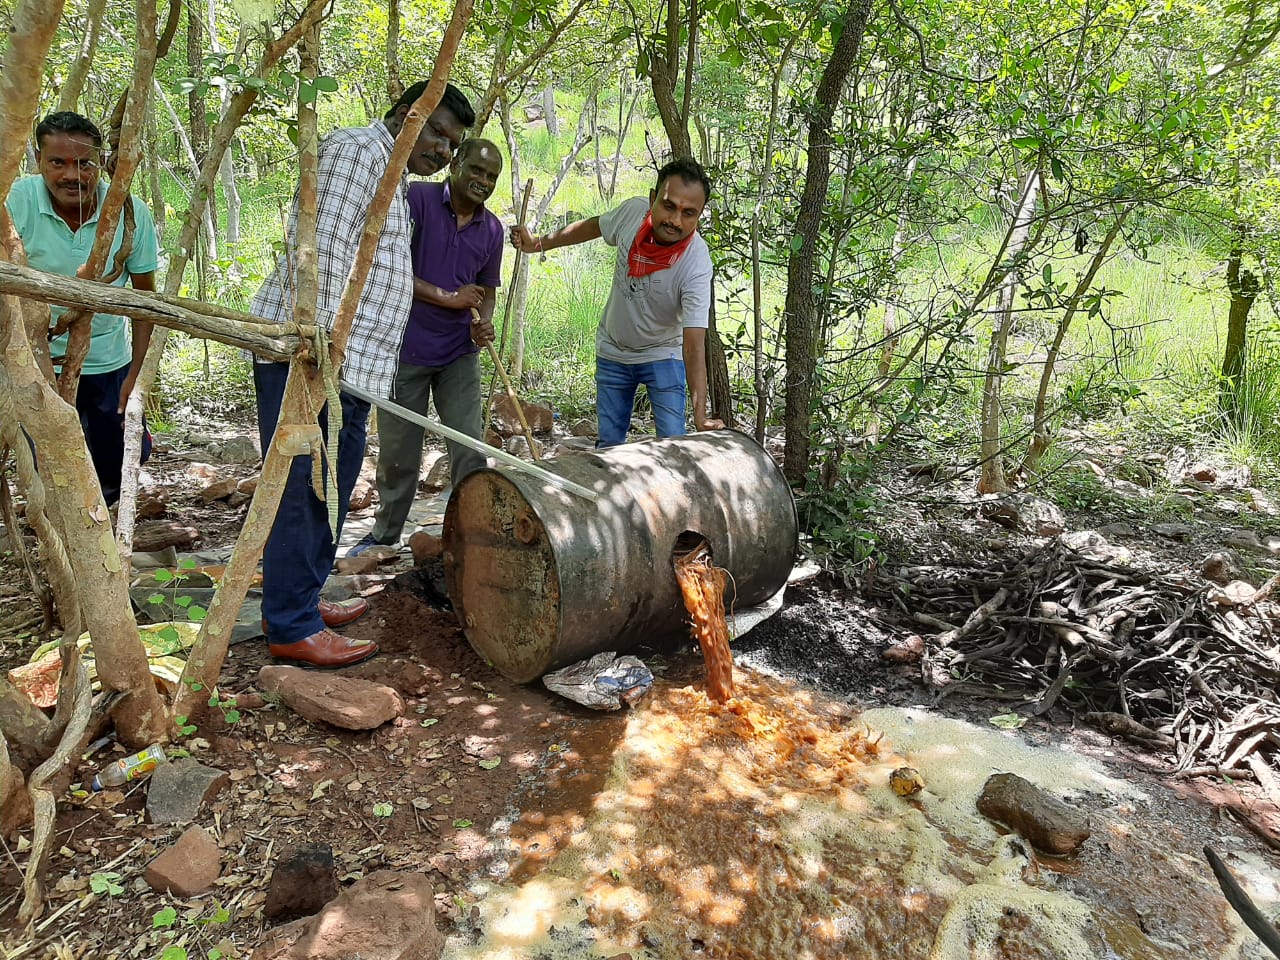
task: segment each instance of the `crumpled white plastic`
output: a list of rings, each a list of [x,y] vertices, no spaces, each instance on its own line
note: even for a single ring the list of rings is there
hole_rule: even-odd
[[[653,675],[641,660],[631,655],[619,657],[611,650],[543,676],[543,682],[548,689],[592,709],[610,711],[619,709],[624,705],[632,706],[648,692],[653,682]]]

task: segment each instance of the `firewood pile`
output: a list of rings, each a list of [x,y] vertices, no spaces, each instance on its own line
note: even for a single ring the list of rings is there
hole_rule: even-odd
[[[938,633],[914,644],[886,650],[886,659],[919,659],[924,681],[944,695],[957,691],[1023,701],[1022,714],[1041,715],[1055,706],[1073,711],[1079,720],[1172,757],[1182,775],[1209,772],[1258,779],[1271,788],[1277,784],[1271,768],[1280,765],[1280,710],[1275,692],[1280,681],[1280,604],[1270,598],[1280,576],[1255,589],[1241,581],[1220,586],[1193,574],[1159,576],[1094,560],[1058,543],[1034,549],[1018,562],[966,568],[958,564],[907,567],[892,575],[880,570],[869,588],[876,598]]]

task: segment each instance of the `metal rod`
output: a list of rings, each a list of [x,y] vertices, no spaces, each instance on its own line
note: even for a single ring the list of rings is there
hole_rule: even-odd
[[[432,433],[462,445],[485,456],[490,456],[502,463],[528,475],[552,484],[593,502],[598,501],[598,493],[533,464],[522,460],[498,448],[490,446],[463,433],[401,406],[386,398],[376,396],[345,381],[340,384],[341,389],[379,408],[425,428]]]

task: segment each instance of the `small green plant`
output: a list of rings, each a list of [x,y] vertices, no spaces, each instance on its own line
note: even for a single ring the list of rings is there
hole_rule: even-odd
[[[237,707],[237,702],[234,696],[223,698],[216,692],[210,696],[208,702],[209,706],[217,708],[222,712],[224,721],[229,725],[237,723],[241,718],[241,714]]]
[[[180,914],[174,906],[167,906],[153,914],[152,929],[156,931],[171,931],[181,927],[190,927],[188,934],[202,940],[208,933],[210,928],[229,923],[230,912],[215,900],[213,911],[207,916],[203,916],[203,908],[196,908],[199,912]],[[184,945],[165,942],[156,960],[188,960],[192,955]],[[220,941],[204,950],[205,960],[221,960],[228,955],[226,941]]]
[[[93,893],[101,895],[118,896],[124,892],[124,888],[119,882],[122,878],[118,872],[94,872],[90,878],[90,888]]]

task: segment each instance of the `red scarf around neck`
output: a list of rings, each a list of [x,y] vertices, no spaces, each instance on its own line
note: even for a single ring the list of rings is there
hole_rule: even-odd
[[[651,211],[647,212],[630,248],[628,262],[628,274],[632,277],[642,277],[673,266],[684,253],[696,234],[696,230],[675,244],[665,245],[658,243],[654,238]]]

